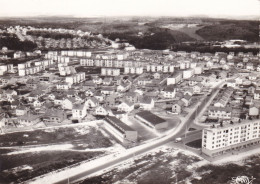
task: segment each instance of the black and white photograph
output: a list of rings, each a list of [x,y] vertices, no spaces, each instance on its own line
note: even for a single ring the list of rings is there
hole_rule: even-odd
[[[260,0],[0,0],[0,184],[260,184]]]

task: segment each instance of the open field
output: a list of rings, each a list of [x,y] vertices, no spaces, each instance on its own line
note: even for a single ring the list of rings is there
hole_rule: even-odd
[[[220,165],[213,165],[189,152],[184,151],[180,151],[174,148],[161,147],[146,154],[125,162],[113,169],[108,170],[96,174],[91,177],[77,183],[80,184],[116,183],[146,184],[159,184],[157,183],[165,184],[172,183],[185,184],[189,183],[194,184],[206,184],[210,183],[215,184],[231,184],[232,178],[240,176],[247,176],[256,178],[253,183],[260,183],[260,155],[251,157],[237,163],[231,163]]]
[[[0,135],[1,142],[0,147],[15,146],[23,146],[34,145],[49,144],[70,143],[81,142],[86,144],[88,148],[108,147],[112,145],[109,138],[103,136],[103,135],[96,127],[86,126],[72,127],[52,128],[40,130],[21,132],[12,133]]]
[[[59,169],[76,164],[80,162],[89,160],[108,153],[118,151],[118,149],[122,149],[120,145],[115,145],[115,142],[110,140],[109,136],[96,125],[92,124],[93,125],[80,125],[50,128],[32,131],[19,132],[0,135],[1,142],[0,153],[0,183],[21,182],[53,171]]]
[[[0,179],[0,183],[9,183],[13,182],[16,183],[30,179],[53,171],[59,169],[87,160],[92,159],[102,154],[102,152],[86,152],[64,151],[60,151],[56,150],[58,151],[53,151],[35,152],[20,154],[9,155],[1,154],[0,156],[1,166]]]

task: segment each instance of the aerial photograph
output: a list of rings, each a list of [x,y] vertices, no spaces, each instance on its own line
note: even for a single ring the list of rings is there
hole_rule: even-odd
[[[0,184],[260,184],[260,0],[72,0],[0,0]]]

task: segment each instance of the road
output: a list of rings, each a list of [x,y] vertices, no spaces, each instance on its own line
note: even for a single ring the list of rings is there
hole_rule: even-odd
[[[54,183],[61,184],[70,182],[74,182],[82,180],[86,178],[90,175],[108,168],[119,164],[129,159],[133,158],[133,156],[139,155],[145,153],[161,146],[169,142],[174,141],[178,137],[182,137],[185,133],[188,127],[192,124],[194,120],[201,112],[201,111],[206,109],[205,105],[208,106],[218,90],[213,91],[213,93],[209,96],[205,96],[203,101],[195,106],[194,110],[187,115],[186,120],[179,124],[179,126],[174,129],[167,134],[159,138],[153,140],[148,143],[141,145],[128,149],[123,153],[121,153],[112,159],[108,159],[101,162],[93,164],[89,163],[89,165],[80,172],[76,174],[72,175],[69,169],[66,171],[62,171],[59,173],[55,173],[56,177]],[[198,136],[196,131],[188,134],[188,138],[191,138],[193,136]],[[224,81],[218,85],[214,88],[216,89],[223,85]],[[34,181],[33,183],[39,183],[39,181]],[[69,178],[64,178],[64,174],[68,177]]]

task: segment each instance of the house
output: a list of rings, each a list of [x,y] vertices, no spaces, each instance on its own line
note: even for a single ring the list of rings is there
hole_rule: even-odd
[[[256,89],[254,93],[254,99],[256,100],[260,100],[260,89]]]
[[[95,111],[95,115],[106,116],[112,116],[113,114],[113,113],[110,107],[106,106],[100,106],[96,107]]]
[[[122,103],[118,105],[118,111],[122,111],[129,112],[133,110],[134,108],[134,103],[124,100],[125,101],[120,102]]]
[[[97,98],[93,97],[90,97],[92,98],[88,98],[85,102],[85,105],[89,108],[94,108],[98,106],[99,104],[99,102]]]
[[[161,92],[164,98],[175,98],[176,92],[176,88],[173,86],[168,86]]]
[[[119,96],[115,94],[113,94],[108,96],[107,96],[104,101],[107,106],[114,107],[118,104],[117,103]]]
[[[114,93],[114,88],[112,87],[102,87],[101,90],[101,94],[106,95],[110,95]]]
[[[253,74],[250,74],[248,77],[248,79],[253,81],[257,79],[257,75]]]
[[[29,126],[34,125],[39,122],[40,122],[40,117],[39,115],[35,115],[28,113],[30,114],[27,114],[17,117],[17,122],[18,120],[19,125],[24,126]]]
[[[194,85],[192,89],[193,89],[194,94],[201,94],[202,88],[203,90],[203,85],[201,83],[197,83],[199,84]]]
[[[97,86],[97,83],[94,83],[92,79],[91,81],[85,81],[82,85],[82,89],[85,90],[92,89],[90,90],[95,90]],[[102,78],[101,81],[102,83]]]
[[[246,69],[252,71],[254,70],[254,66],[253,63],[247,63],[246,65]]]
[[[96,91],[93,96],[99,100],[99,102],[102,102],[104,100],[104,96],[102,95],[100,91]]]
[[[61,105],[63,109],[72,110],[73,108],[73,104],[76,103],[76,99],[72,97],[68,98],[67,96],[67,98],[63,98]]]
[[[117,86],[117,91],[120,92],[125,92],[131,88],[131,83],[121,83],[121,84]]]
[[[226,79],[227,77],[227,72],[226,71],[223,71],[219,72],[218,76],[222,79]]]
[[[180,100],[184,102],[184,106],[186,107],[190,105],[191,99],[192,95],[191,97],[189,94],[187,94],[182,97],[184,98],[180,98],[182,99]]]
[[[138,102],[140,97],[139,93],[135,92],[127,92],[126,94],[125,92],[124,98],[128,101],[133,103],[137,103]]]
[[[241,77],[237,77],[235,80],[237,85],[241,85],[243,83],[243,79]]]
[[[137,80],[137,84],[140,86],[144,86],[149,83],[152,83],[152,80],[149,78],[141,77]]]
[[[150,109],[154,108],[154,106],[155,102],[154,102],[153,98],[146,96],[142,96],[139,100],[140,109],[147,110],[152,110]]]
[[[183,101],[179,100],[178,101],[174,101],[172,107],[172,112],[175,113],[180,114],[182,111],[184,107],[185,103]]]
[[[94,84],[99,84],[97,85],[102,84],[102,80],[103,82],[102,78],[101,78],[97,76],[93,76],[92,79]]]
[[[232,113],[232,109],[229,107],[220,107],[210,106],[208,109],[208,118],[213,119],[229,119],[227,120],[231,119],[232,115],[231,117]]]
[[[123,79],[123,77],[121,76],[115,76],[114,78],[114,82],[116,85],[120,85]]]
[[[69,90],[71,88],[71,84],[66,82],[58,82],[56,85],[56,89],[59,90]]]
[[[235,80],[234,79],[231,79],[227,80],[227,87],[237,88],[236,87],[237,85]]]
[[[102,83],[104,84],[102,85],[107,85],[107,86],[112,84],[112,78],[110,77],[106,77],[104,78]]]
[[[144,124],[150,128],[157,130],[161,129],[165,129],[168,128],[168,122],[160,117],[154,114],[149,111],[142,111],[140,112],[135,114],[135,118],[139,120],[144,123]]]
[[[61,105],[62,106],[63,105],[63,101],[64,97],[60,96],[59,96],[54,100],[54,104],[57,105]]]
[[[66,118],[67,117],[64,111],[60,110],[52,109],[48,109],[45,113],[42,118],[44,122],[59,123],[63,122]]]
[[[39,97],[39,95],[32,93],[30,93],[27,97],[28,101],[31,102],[32,102],[38,99]]]
[[[160,79],[161,78],[161,74],[157,72],[153,74],[154,79]]]
[[[17,116],[21,116],[25,115],[28,111],[28,108],[24,106],[18,106],[15,110],[16,117]]]
[[[72,118],[75,119],[80,119],[84,118],[87,114],[87,108],[85,104],[73,104],[72,113]]]
[[[8,89],[4,91],[5,94],[7,98],[13,96],[17,96],[17,92],[14,90],[12,90]]]
[[[93,96],[94,95],[94,91],[96,90],[93,89],[89,89],[85,91],[85,95],[88,96]]]
[[[247,88],[249,94],[253,94],[254,93],[256,88],[255,87],[254,85],[251,85],[248,87]]]
[[[258,65],[256,70],[259,72],[260,72],[260,64]]]
[[[41,102],[41,101],[37,99],[37,101],[36,99],[33,103],[34,108],[38,108],[41,107],[44,102]]]
[[[11,104],[11,109],[16,109],[19,105],[19,101],[15,100],[16,101],[12,101]]]
[[[194,77],[191,77],[189,80],[189,85],[192,86],[196,85],[197,84],[202,82],[203,80],[203,78],[198,76]]]
[[[249,116],[258,116],[259,114],[259,107],[253,104],[249,107]]]
[[[187,88],[184,92],[184,97],[186,95],[193,96],[194,92],[193,88]]]

